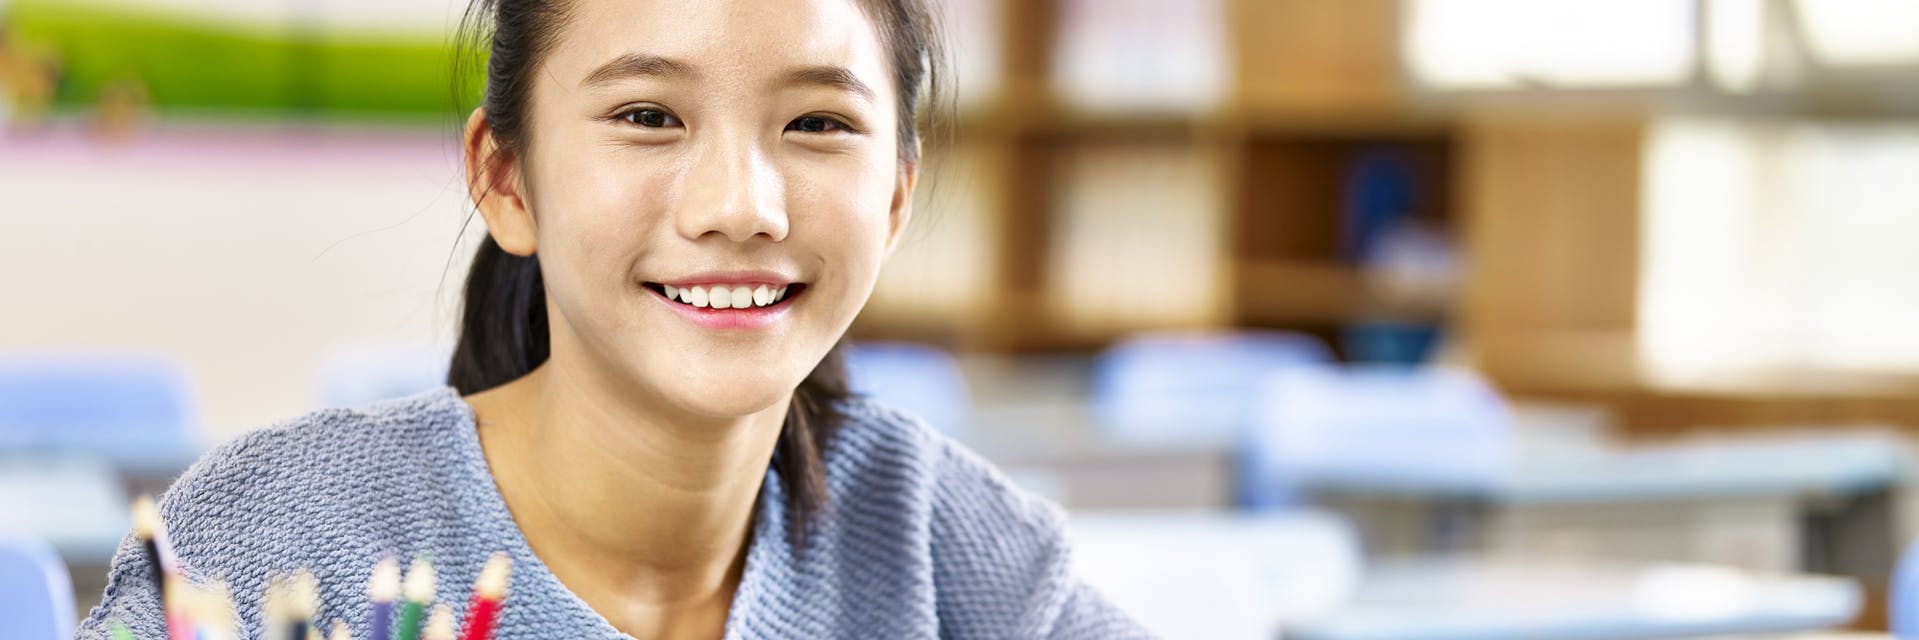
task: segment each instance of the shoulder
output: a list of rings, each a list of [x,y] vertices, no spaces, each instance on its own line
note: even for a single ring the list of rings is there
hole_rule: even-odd
[[[279,562],[321,563],[321,558],[309,558],[328,536],[349,536],[363,540],[384,540],[409,524],[410,518],[436,513],[428,496],[445,495],[442,487],[460,459],[464,404],[450,387],[360,407],[317,410],[249,433],[211,450],[177,479],[160,500],[161,512],[183,562],[200,561],[188,569],[214,569],[236,557],[252,563],[268,556]]]
[[[962,544],[990,541],[1001,546],[1008,538],[1037,546],[1057,544],[1063,536],[1065,518],[1061,508],[1018,487],[995,466],[959,442],[906,413],[870,399],[856,399],[845,404],[848,419],[828,452],[829,476],[839,475],[836,488],[867,497],[874,493],[910,493],[943,542]]]
[[[408,547],[400,536],[420,527],[423,519],[444,518],[447,511],[434,483],[449,464],[458,464],[458,426],[465,423],[464,404],[449,387],[352,409],[319,409],[248,433],[211,449],[177,478],[159,500],[160,512],[181,567],[192,581],[218,581],[230,585],[237,603],[252,604],[269,574],[298,567],[310,568],[327,580],[334,572],[364,570],[384,550]],[[105,619],[118,618],[138,630],[157,624],[147,558],[129,537],[116,554],[101,604],[83,626],[83,631],[101,635]]]
[[[950,533],[964,540],[974,533],[1002,539],[1007,535],[1034,539],[1060,536],[1066,518],[1057,506],[1019,488],[996,467],[963,444],[925,424],[915,416],[870,399],[858,398],[844,404],[847,418],[827,454],[829,481],[834,481],[836,501],[842,491],[868,498],[877,493],[908,493],[932,525],[951,528]]]
[[[1006,475],[970,449],[911,416],[867,399],[849,404],[849,421],[834,454],[849,454],[862,459],[834,461],[841,469],[858,472],[865,484],[885,484],[889,495],[909,494],[893,513],[913,521],[894,523],[899,529],[924,534],[941,627],[956,637],[989,637],[1015,630],[1020,637],[1042,637],[1061,618],[1078,588],[1071,573],[1064,512],[1056,505],[1017,487]],[[854,497],[868,505],[873,490],[835,496],[836,501]]]
[[[255,430],[212,449],[175,480],[160,502],[170,528],[187,532],[230,518],[249,520],[319,516],[318,510],[338,511],[342,502],[381,496],[380,488],[429,476],[439,459],[434,452],[454,450],[463,404],[449,387],[356,408],[320,409]]]

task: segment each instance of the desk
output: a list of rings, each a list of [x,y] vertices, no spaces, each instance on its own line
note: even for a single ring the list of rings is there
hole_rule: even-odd
[[[1689,443],[1620,451],[1567,452],[1522,458],[1500,472],[1478,477],[1419,477],[1352,468],[1349,473],[1301,479],[1311,493],[1356,518],[1371,535],[1368,548],[1384,553],[1479,549],[1547,551],[1538,546],[1563,543],[1572,547],[1558,550],[1627,559],[1704,561],[1772,571],[1836,573],[1882,584],[1899,550],[1892,499],[1909,465],[1900,440],[1873,433],[1826,433]]]
[[[1285,622],[1324,615],[1347,602],[1355,591],[1362,561],[1354,533],[1342,518],[1323,512],[1303,510],[1283,513],[1251,514],[1216,511],[1124,511],[1074,512],[1070,523],[1075,570],[1081,577],[1158,634],[1167,639],[1266,640]]]
[[[1817,631],[1844,624],[1859,613],[1862,595],[1857,582],[1847,578],[1756,572],[1716,566],[1664,564],[1621,565],[1484,556],[1415,558],[1363,564],[1351,526],[1329,512],[1305,510],[1261,515],[1200,511],[1076,512],[1070,520],[1076,572],[1163,638],[1225,640],[1283,637],[1308,640],[1594,640]]]
[[[1652,565],[1636,567],[1481,559],[1423,559],[1382,564],[1367,571],[1358,592],[1347,606],[1324,616],[1286,626],[1284,636],[1297,640],[1585,640],[1689,637],[1812,631],[1843,625],[1860,611],[1862,595],[1858,583],[1848,578],[1752,573],[1727,568],[1692,565]]]
[[[1112,442],[1102,437],[1090,412],[1078,401],[1033,401],[980,406],[965,443],[1014,479],[1021,486],[1071,509],[1222,509],[1232,505],[1234,467],[1233,452],[1226,447],[1201,445],[1175,446]]]
[[[82,457],[38,457],[16,456],[0,459],[0,512],[0,530],[24,533],[45,540],[70,564],[105,564],[130,529],[129,501],[115,467],[104,461]]]
[[[1640,448],[1630,450],[1565,452],[1543,456],[1520,456],[1510,467],[1475,476],[1424,475],[1376,469],[1351,468],[1300,479],[1308,489],[1319,492],[1384,494],[1445,498],[1466,498],[1511,505],[1546,503],[1705,499],[1756,495],[1831,496],[1857,495],[1887,488],[1903,478],[1906,461],[1902,446],[1889,436],[1855,433],[1819,436],[1804,434],[1773,438],[1760,437]]]

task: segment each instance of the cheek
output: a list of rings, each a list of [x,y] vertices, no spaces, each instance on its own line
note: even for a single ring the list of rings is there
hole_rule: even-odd
[[[833,296],[833,304],[821,306],[830,310],[833,326],[843,329],[863,307],[875,287],[883,259],[888,229],[888,204],[891,198],[869,196],[875,187],[861,184],[859,189],[846,187],[821,193],[818,197],[804,204],[809,213],[793,220],[794,234],[805,233],[808,244],[816,248],[816,259],[822,263],[820,293]]]
[[[599,319],[616,325],[621,314],[596,311],[596,306],[616,303],[625,289],[638,287],[629,270],[665,219],[661,195],[670,181],[663,171],[634,165],[617,157],[588,153],[544,156],[552,161],[541,163],[542,174],[536,178],[534,201],[540,246],[540,259],[547,290],[570,315],[587,314],[573,321]]]
[[[863,274],[868,281],[880,264],[891,225],[890,210],[895,183],[892,166],[869,161],[863,165],[842,166],[802,173],[789,181],[789,214],[793,215],[792,226],[795,235],[802,233],[822,243],[824,257],[856,277]]]

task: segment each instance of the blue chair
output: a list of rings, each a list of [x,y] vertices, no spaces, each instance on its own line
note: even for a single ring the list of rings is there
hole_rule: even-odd
[[[65,566],[46,543],[35,538],[13,535],[0,535],[0,618],[7,622],[0,625],[0,640],[48,640],[73,638],[78,615],[73,598],[73,588]]]
[[[1255,415],[1260,381],[1270,373],[1291,367],[1324,365],[1334,359],[1328,346],[1309,335],[1272,331],[1249,331],[1232,333],[1156,333],[1137,336],[1118,343],[1099,355],[1094,364],[1091,394],[1097,419],[1106,439],[1125,444],[1201,448],[1235,446]]]
[[[1296,502],[1301,488],[1380,490],[1414,487],[1471,492],[1485,489],[1500,481],[1510,469],[1514,444],[1509,411],[1501,394],[1478,375],[1462,370],[1423,367],[1357,366],[1341,368],[1297,368],[1274,373],[1264,379],[1260,415],[1241,452],[1241,502],[1253,508],[1284,506]]]
[[[969,429],[972,417],[969,387],[953,356],[941,349],[919,344],[891,342],[854,343],[846,353],[850,382],[853,391],[914,415],[941,432],[954,437],[962,437]]]
[[[1901,640],[1919,640],[1919,541],[1907,547],[1897,564],[1888,589],[1888,602],[1889,628],[1893,635]]]
[[[141,471],[177,471],[197,454],[190,386],[186,374],[171,361],[152,357],[97,355],[41,355],[0,359],[0,452],[45,455],[86,455],[108,460],[123,468]]]
[[[360,345],[342,349],[330,355],[318,370],[318,403],[324,407],[357,407],[383,400],[399,398],[442,387],[446,384],[451,355],[447,349],[421,344],[399,345]]]

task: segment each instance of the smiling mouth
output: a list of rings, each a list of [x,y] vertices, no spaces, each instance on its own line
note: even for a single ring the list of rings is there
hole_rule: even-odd
[[[678,287],[654,282],[646,282],[643,286],[674,302],[694,308],[725,309],[753,309],[783,306],[799,296],[807,287],[802,283],[792,283],[775,288],[768,285],[737,285],[719,284]]]

